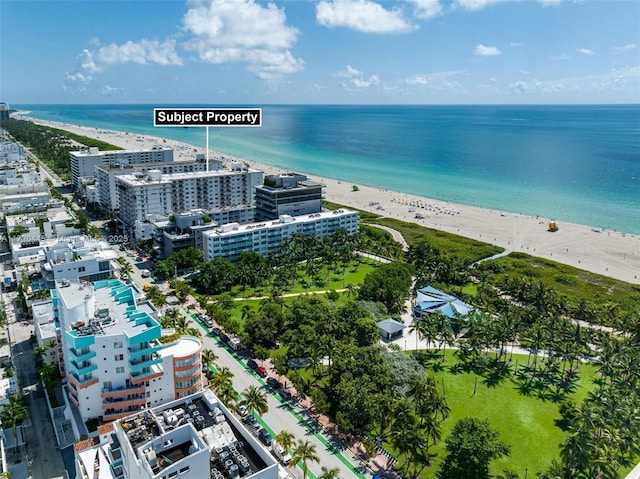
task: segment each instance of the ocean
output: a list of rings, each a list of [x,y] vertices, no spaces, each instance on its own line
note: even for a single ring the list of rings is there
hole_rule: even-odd
[[[209,128],[209,148],[228,155],[318,176],[452,202],[541,217],[640,235],[640,105],[466,106],[369,106],[271,105],[262,107],[262,128]],[[153,127],[153,107],[211,107],[215,105],[10,105],[16,109],[29,112],[33,118],[170,138],[205,148],[205,128]]]

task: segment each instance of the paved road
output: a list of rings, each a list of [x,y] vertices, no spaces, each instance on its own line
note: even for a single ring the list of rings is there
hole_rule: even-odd
[[[213,350],[218,357],[216,364],[220,367],[227,367],[234,373],[233,386],[239,393],[251,385],[262,387],[267,394],[269,411],[258,420],[274,435],[285,429],[294,434],[297,439],[308,440],[315,446],[320,459],[320,463],[309,464],[309,476],[313,479],[321,474],[321,466],[329,468],[338,468],[340,479],[355,478],[365,478],[362,474],[354,472],[354,464],[359,467],[359,462],[348,449],[344,448],[340,451],[330,445],[331,438],[316,431],[308,424],[306,419],[310,419],[304,409],[286,402],[277,394],[267,386],[264,380],[256,375],[246,366],[246,362],[236,353],[220,343],[217,338],[204,336],[203,341],[205,348]],[[298,477],[302,476],[301,469],[295,469]],[[343,448],[339,443],[333,442],[337,446]]]
[[[30,477],[34,479],[47,479],[64,476],[64,465],[59,451],[56,446],[56,439],[47,406],[43,390],[38,378],[33,351],[34,346],[30,339],[34,329],[31,321],[24,320],[19,310],[19,303],[16,292],[2,293],[5,308],[15,371],[18,382],[26,396],[30,415],[24,422],[24,428],[25,440],[27,447],[22,449],[21,464],[27,463],[30,473]],[[22,467],[15,471],[11,471],[13,477],[19,478],[21,473],[25,472]]]

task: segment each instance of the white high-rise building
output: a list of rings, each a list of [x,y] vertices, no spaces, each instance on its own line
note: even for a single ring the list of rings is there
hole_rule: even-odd
[[[233,163],[230,169],[184,173],[176,173],[164,175],[158,170],[151,170],[145,173],[117,176],[116,182],[120,204],[119,217],[123,224],[126,233],[130,234],[136,239],[151,239],[153,232],[151,222],[160,218],[180,214],[187,211],[199,209],[203,210],[213,222],[220,223],[236,222],[245,223],[253,221],[254,195],[254,187],[262,183],[263,171],[249,168],[239,163]]]
[[[67,380],[67,395],[69,402],[75,406],[84,421],[94,418],[110,421],[147,407],[159,405],[201,390],[202,386],[201,343],[197,338],[187,336],[170,345],[160,344],[161,330],[160,324],[151,316],[152,310],[138,309],[132,288],[117,280],[108,280],[94,283],[79,283],[61,282],[57,284],[53,298],[58,314],[63,362],[62,366]]]
[[[161,171],[163,175],[178,173],[190,173],[203,171],[207,171],[207,163],[204,155],[197,155],[196,161],[177,161],[165,163],[121,165],[112,166],[106,165],[102,165],[95,167],[94,173],[98,186],[99,204],[101,209],[108,212],[118,212],[120,205],[119,198],[117,194],[116,177],[124,175],[129,175],[135,172],[145,173],[152,169]],[[209,171],[214,171],[222,168],[222,161],[210,160],[208,167]]]
[[[87,177],[94,177],[94,168],[100,165],[104,165],[115,168],[120,166],[138,164],[149,164],[174,162],[174,153],[173,149],[155,145],[152,149],[100,151],[97,147],[93,147],[83,150],[70,152],[70,161],[72,173],[72,182],[74,190],[81,191],[82,182],[82,178]]]

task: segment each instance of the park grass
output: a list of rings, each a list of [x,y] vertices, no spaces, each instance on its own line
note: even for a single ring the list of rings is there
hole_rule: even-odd
[[[499,431],[501,439],[512,447],[510,456],[493,461],[491,469],[493,475],[499,474],[505,469],[509,469],[519,474],[519,478],[530,477],[534,479],[536,472],[545,470],[553,460],[559,457],[560,446],[566,435],[557,424],[561,417],[559,411],[560,402],[540,399],[536,394],[525,395],[520,392],[517,380],[508,377],[501,381],[490,381],[485,376],[470,372],[453,372],[450,367],[456,364],[457,360],[453,350],[447,350],[444,367],[427,373],[434,376],[442,392],[443,387],[446,394],[446,399],[451,409],[451,416],[442,423],[442,441],[431,450],[437,454],[433,466],[424,469],[421,479],[433,479],[444,456],[444,440],[448,436],[457,420],[466,417],[474,417],[489,420],[492,427]],[[581,365],[575,391],[566,396],[579,404],[594,386],[595,368],[591,365]],[[527,355],[513,355],[513,365],[517,359],[519,365],[526,365]]]
[[[361,210],[357,210],[360,214],[360,220],[362,224],[380,225],[389,227],[400,232],[409,246],[425,240],[440,251],[457,258],[469,264],[503,252],[504,248],[458,235],[393,218],[383,217],[376,214]],[[353,208],[335,203],[325,201],[325,206],[330,209]]]
[[[583,300],[596,304],[609,301],[617,302],[623,311],[633,311],[640,301],[640,286],[593,273],[554,261],[533,256],[523,253],[515,252],[506,256],[490,261],[502,271],[495,276],[494,283],[498,284],[506,278],[520,278],[535,279],[553,290],[560,296],[570,298],[574,303]]]

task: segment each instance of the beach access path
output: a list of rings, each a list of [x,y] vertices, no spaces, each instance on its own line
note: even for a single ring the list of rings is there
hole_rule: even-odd
[[[500,246],[508,252],[517,251],[566,264],[595,273],[635,284],[640,284],[640,236],[575,224],[558,222],[559,230],[555,232],[548,232],[548,224],[552,219],[509,212],[508,207],[502,211],[452,203],[358,184],[357,177],[346,181],[308,175],[310,179],[324,183],[326,199],[332,202],[384,216],[414,223]],[[129,134],[122,132],[41,120],[24,117],[37,123],[58,128],[97,139],[130,150],[146,149],[158,145],[175,149],[179,160],[191,160],[196,153],[206,153],[203,145],[199,148],[180,142],[155,136]],[[239,158],[235,158],[210,150],[209,158],[224,157],[228,161],[242,161],[269,174],[279,173],[287,170]],[[359,186],[356,192],[353,187],[354,183]],[[423,218],[416,218],[418,212]]]

